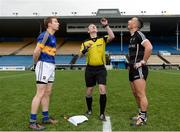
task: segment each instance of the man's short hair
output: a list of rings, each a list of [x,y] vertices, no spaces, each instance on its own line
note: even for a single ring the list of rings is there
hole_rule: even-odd
[[[57,17],[55,16],[51,16],[44,19],[44,24],[45,28],[48,28],[48,24],[51,23],[52,23],[52,19],[57,19]]]
[[[97,26],[93,23],[92,23],[88,25],[88,29],[89,31],[89,26],[92,25],[93,25]]]
[[[143,26],[143,22],[141,18],[137,17],[136,17],[138,21],[138,27],[140,30]]]

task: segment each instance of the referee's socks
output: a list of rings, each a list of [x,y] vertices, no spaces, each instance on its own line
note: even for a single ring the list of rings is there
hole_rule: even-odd
[[[100,116],[102,113],[103,115],[105,111],[106,103],[107,99],[106,94],[100,94],[100,100],[99,98],[100,108]]]

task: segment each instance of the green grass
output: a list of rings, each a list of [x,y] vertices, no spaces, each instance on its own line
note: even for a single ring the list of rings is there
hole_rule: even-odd
[[[180,71],[150,71],[147,83],[147,95],[149,100],[148,121],[148,125],[141,127],[137,127],[137,128],[129,126],[130,122],[129,117],[136,114],[136,106],[134,98],[131,92],[128,80],[128,74],[126,70],[113,70],[108,72],[108,83],[107,88],[108,94],[108,99],[106,113],[111,117],[112,131],[124,131],[128,130],[139,131],[156,131],[165,131],[180,130],[180,87],[179,83],[180,79]],[[102,122],[98,120],[99,110],[99,98],[97,86],[95,89],[93,97],[94,97],[93,108],[93,115],[89,119],[89,121],[82,124],[76,127],[64,120],[63,116],[66,115],[68,116],[82,114],[85,112],[86,108],[84,96],[85,92],[84,71],[56,71],[56,80],[53,89],[53,93],[51,98],[50,111],[49,109],[50,114],[59,120],[58,124],[54,126],[47,126],[46,130],[73,131],[102,131]],[[20,131],[25,130],[29,130],[28,125],[31,102],[34,95],[36,91],[35,84],[35,77],[34,72],[28,71],[24,72],[0,72],[0,131],[9,130]],[[40,122],[41,116],[41,111],[39,111],[38,118]]]

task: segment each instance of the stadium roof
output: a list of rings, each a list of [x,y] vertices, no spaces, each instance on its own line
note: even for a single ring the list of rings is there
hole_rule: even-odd
[[[32,35],[36,36],[40,31],[40,25],[42,25],[44,17],[40,16],[38,17],[1,17],[0,26],[0,32],[2,36],[7,34],[8,35],[12,34],[13,35],[22,34],[23,31],[23,35]],[[176,33],[177,23],[179,23],[180,21],[180,16],[178,15],[141,15],[137,16],[142,18],[144,22],[149,22],[151,26],[151,33],[156,34],[161,32],[162,33],[170,33],[174,34]],[[62,25],[60,30],[61,34],[66,33],[66,25],[69,23],[99,23],[101,16],[62,16],[60,17],[61,25]],[[110,23],[119,23],[123,22],[127,23],[128,19],[134,16],[131,15],[122,15],[118,16],[108,16]]]

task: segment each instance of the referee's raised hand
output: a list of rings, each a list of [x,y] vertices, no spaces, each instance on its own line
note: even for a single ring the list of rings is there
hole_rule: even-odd
[[[100,21],[104,28],[107,26],[108,26],[108,20],[106,18],[102,18]]]
[[[100,21],[103,27],[103,29],[104,27],[107,32],[109,37],[107,39],[107,43],[108,43],[114,39],[115,37],[115,36],[112,30],[109,25],[109,23],[107,19],[108,18],[102,18]]]

